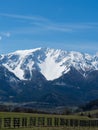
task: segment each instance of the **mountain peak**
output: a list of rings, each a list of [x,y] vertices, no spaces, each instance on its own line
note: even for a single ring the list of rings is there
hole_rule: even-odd
[[[7,54],[9,55],[13,54],[22,55],[27,55],[31,53],[42,49],[40,48],[34,48],[36,49],[23,50],[18,50],[14,52]]]

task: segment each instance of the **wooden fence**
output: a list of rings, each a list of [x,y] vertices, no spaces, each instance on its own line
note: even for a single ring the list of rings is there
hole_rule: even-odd
[[[98,120],[86,120],[70,119],[61,118],[53,117],[20,117],[22,118],[18,117],[17,118],[15,117],[8,117],[4,118],[0,118],[0,128],[23,128],[21,127],[25,128],[28,127],[26,128],[35,127],[98,127]]]

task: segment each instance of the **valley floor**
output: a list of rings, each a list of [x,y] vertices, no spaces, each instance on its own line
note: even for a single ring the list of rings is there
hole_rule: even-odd
[[[18,128],[12,129],[14,128],[10,129],[6,129],[7,130],[98,130],[98,127],[93,127],[91,128],[87,127],[89,128],[85,127],[74,128],[68,127],[70,128],[64,127],[55,127],[57,128],[51,127],[52,128],[48,127],[47,128],[45,127],[35,127],[33,128]],[[4,129],[6,128],[3,128],[1,129],[0,130],[6,130]]]

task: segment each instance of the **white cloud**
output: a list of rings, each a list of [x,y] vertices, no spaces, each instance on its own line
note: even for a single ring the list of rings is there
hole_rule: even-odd
[[[0,42],[2,40],[2,36],[0,36]]]

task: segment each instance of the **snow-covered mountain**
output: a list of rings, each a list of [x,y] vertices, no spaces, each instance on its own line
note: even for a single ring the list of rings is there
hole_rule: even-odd
[[[19,78],[21,80],[26,80],[31,79],[33,74],[32,71],[35,70],[36,70],[42,74],[47,80],[52,80],[56,79],[69,72],[71,67],[73,67],[77,70],[84,76],[88,75],[86,74],[88,73],[95,70],[98,70],[98,57],[97,55],[93,56],[89,55],[90,54],[85,54],[78,52],[71,51],[69,52],[57,49],[58,50],[47,48],[35,48],[37,49],[25,50],[21,50],[11,53],[5,55],[1,55],[0,58],[0,64],[1,64],[11,72],[15,74],[15,76]]]
[[[48,48],[35,48],[37,49],[25,50],[21,50],[11,53],[4,55],[0,55],[0,102],[10,102],[8,101],[17,102],[36,102],[49,104],[49,106],[58,105],[76,105],[90,101],[98,98],[98,56],[97,54],[93,56],[92,56],[88,54],[84,54],[79,52],[75,52],[71,51],[69,52],[61,50],[57,50]]]

